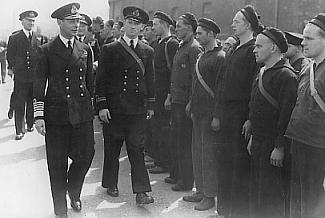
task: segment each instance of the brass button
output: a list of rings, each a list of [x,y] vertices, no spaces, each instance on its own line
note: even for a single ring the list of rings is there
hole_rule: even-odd
[[[80,68],[80,72],[82,72],[82,70],[84,69]]]
[[[67,76],[65,79],[68,83],[69,79]]]
[[[83,85],[81,83],[79,87],[82,88],[83,88]]]
[[[67,94],[66,97],[69,98],[71,97],[70,94]]]
[[[68,86],[66,86],[66,89],[69,90],[71,88]]]
[[[139,91],[140,90],[136,90],[137,94]]]
[[[123,91],[125,92],[126,90],[124,87]]]
[[[78,78],[81,80],[84,78],[81,76]]]
[[[83,97],[84,95],[84,93],[81,93],[80,96]]]
[[[69,71],[67,68],[65,72],[68,73]]]
[[[137,75],[136,79],[139,80],[139,77]]]
[[[31,57],[28,56],[25,58],[29,59]]]
[[[139,86],[138,82],[137,84],[136,82],[136,86]]]
[[[127,76],[127,75],[125,75],[124,77],[126,80]]]
[[[126,83],[128,82],[124,82],[124,85],[128,84]]]

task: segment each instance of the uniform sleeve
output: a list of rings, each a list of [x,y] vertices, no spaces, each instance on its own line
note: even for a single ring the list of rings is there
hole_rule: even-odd
[[[95,43],[93,47],[94,55],[94,62],[98,61],[100,54],[100,49],[99,44],[97,40],[95,40]]]
[[[177,40],[176,39],[172,39],[167,45],[167,46],[169,61],[171,68],[168,73],[168,84],[172,83],[171,82],[171,71],[173,64],[174,57],[179,46],[179,44]],[[170,92],[170,86],[168,92],[169,94]]]
[[[13,68],[15,65],[15,58],[17,49],[16,46],[16,42],[14,38],[12,37],[14,36],[10,36],[8,41],[7,54],[8,69],[13,69]]]
[[[225,60],[225,55],[223,52],[223,55],[219,55],[217,58],[215,69],[216,71],[216,77],[214,87],[215,96],[214,99],[214,108],[212,114],[212,116],[216,118],[220,118],[221,112],[221,108],[222,82],[223,77],[225,73],[225,65],[226,67]]]
[[[44,109],[45,91],[48,78],[48,73],[49,65],[45,48],[41,47],[37,49],[40,56],[39,62],[37,64],[36,68],[34,72],[33,95],[34,116],[35,120],[40,119],[44,119]]]
[[[192,92],[192,80],[193,76],[195,73],[195,69],[196,63],[198,56],[201,52],[201,49],[198,47],[193,47],[189,53],[189,71],[190,69],[189,76],[189,83],[187,88],[188,92],[189,99],[187,100],[189,101],[191,100]]]
[[[150,49],[148,56],[149,58],[145,67],[145,81],[146,85],[147,93],[146,99],[145,99],[147,106],[148,109],[153,109],[154,107],[155,98],[154,79],[154,73],[153,58],[154,54],[153,49]]]
[[[87,66],[86,81],[86,85],[91,97],[95,96],[94,95],[94,80],[93,65],[93,61],[92,52],[90,47],[88,47],[87,52]]]
[[[110,86],[110,71],[112,63],[112,59],[113,57],[111,54],[110,50],[112,50],[107,46],[109,45],[105,45],[102,50],[102,52],[99,60],[98,69],[96,76],[95,94],[96,100],[97,109],[100,110],[104,109],[108,109],[109,101],[109,99],[107,99],[106,92],[106,87]]]
[[[275,143],[275,147],[282,147],[286,145],[287,141],[286,137],[284,135],[289,121],[291,116],[292,111],[296,103],[297,95],[298,84],[297,80],[295,76],[290,76],[290,77],[283,79],[283,80],[280,87],[279,98],[279,104],[280,108],[279,117],[277,125],[277,135],[278,133]]]

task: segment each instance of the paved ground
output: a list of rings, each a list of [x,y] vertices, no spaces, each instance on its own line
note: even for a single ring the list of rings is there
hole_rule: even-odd
[[[44,138],[35,132],[27,133],[22,141],[14,141],[14,121],[7,119],[7,113],[9,97],[12,89],[12,81],[8,80],[6,84],[0,84],[0,217],[7,218],[50,218],[54,217],[47,168],[44,142]],[[130,182],[130,167],[125,149],[121,153],[119,183],[120,197],[116,198],[109,197],[101,186],[101,180],[103,157],[103,142],[100,125],[95,121],[95,127],[96,153],[91,167],[86,178],[82,194],[83,209],[81,213],[75,213],[69,208],[69,217],[75,218],[84,217],[90,218],[123,217],[139,217],[143,218],[160,217],[176,218],[181,217],[188,218],[205,217],[210,214],[214,214],[214,209],[209,211],[201,212],[193,210],[194,204],[185,202],[181,200],[182,196],[190,193],[180,192],[174,192],[170,189],[170,185],[164,183],[163,180],[168,174],[150,175],[150,179],[153,191],[151,194],[155,198],[155,203],[144,207],[137,207],[135,204],[135,196],[132,194]]]

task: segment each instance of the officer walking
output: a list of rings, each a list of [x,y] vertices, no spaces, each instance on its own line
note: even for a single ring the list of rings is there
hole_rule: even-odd
[[[67,206],[66,193],[68,193],[72,209],[76,211],[80,211],[82,207],[80,195],[84,179],[93,159],[94,151],[93,111],[91,100],[93,87],[92,61],[91,52],[89,46],[75,39],[79,24],[80,15],[77,10],[81,7],[78,3],[71,3],[61,7],[53,12],[51,17],[56,19],[60,29],[60,34],[50,42],[42,46],[40,50],[41,55],[36,74],[36,78],[34,86],[34,112],[36,129],[41,135],[45,135],[46,149],[48,167],[55,214],[59,217],[67,217]],[[72,161],[68,170],[68,156]],[[47,92],[44,91],[47,83]]]
[[[136,194],[136,204],[146,204],[153,203],[154,199],[145,193],[151,191],[150,181],[144,163],[144,147],[145,121],[153,116],[152,104],[154,103],[153,68],[152,60],[153,56],[153,49],[139,40],[138,37],[143,23],[147,23],[149,19],[148,14],[140,8],[134,7],[127,7],[123,9],[125,35],[119,40],[104,46],[99,63],[98,75],[96,79],[96,85],[97,103],[99,110],[99,117],[104,122],[103,126],[104,144],[104,166],[103,171],[102,186],[106,188],[109,195],[115,197],[119,196],[118,187],[118,178],[119,160],[120,150],[125,140],[129,159],[131,165],[131,175],[133,192]]]
[[[13,109],[15,111],[14,115],[15,119],[16,136],[15,139],[20,141],[23,137],[25,132],[25,113],[26,115],[27,131],[29,132],[33,131],[34,122],[32,101],[33,95],[33,75],[37,62],[38,57],[37,52],[37,42],[35,34],[32,30],[34,26],[35,19],[39,14],[33,10],[23,12],[18,16],[22,23],[23,29],[12,34],[9,38],[7,51],[8,73],[10,75],[14,74],[14,89],[11,101],[15,101],[9,105],[13,107],[7,117],[11,118]]]
[[[88,31],[92,24],[92,21],[89,16],[85,14],[81,14],[80,24],[78,30],[77,37],[78,41],[82,42],[89,45],[91,47],[93,56],[93,60],[94,62],[98,61],[100,52],[100,49],[98,41],[96,38],[92,37],[91,33]]]

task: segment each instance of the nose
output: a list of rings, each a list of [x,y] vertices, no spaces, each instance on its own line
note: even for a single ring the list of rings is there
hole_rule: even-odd
[[[303,48],[306,43],[304,38],[303,41],[301,43],[302,47],[303,45]]]

